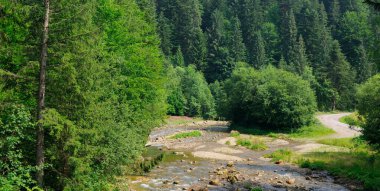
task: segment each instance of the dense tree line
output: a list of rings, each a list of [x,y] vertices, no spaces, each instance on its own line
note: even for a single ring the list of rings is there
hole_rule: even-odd
[[[356,85],[362,83],[377,72],[376,64],[379,60],[378,44],[379,34],[379,25],[374,25],[379,19],[379,14],[358,0],[345,1],[341,0],[307,0],[289,1],[285,0],[273,1],[251,0],[194,0],[190,1],[170,0],[157,1],[157,11],[161,41],[161,47],[168,61],[174,61],[179,51],[184,56],[183,62],[186,66],[192,64],[196,65],[198,70],[203,72],[208,82],[223,81],[230,77],[237,62],[246,62],[258,69],[269,65],[273,65],[302,76],[310,70],[315,79],[312,86],[316,93],[319,110],[331,110],[335,109],[346,110],[354,109],[356,101],[354,98]]]

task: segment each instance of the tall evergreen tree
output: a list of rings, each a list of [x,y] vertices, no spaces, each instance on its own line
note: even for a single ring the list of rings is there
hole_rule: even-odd
[[[170,56],[172,52],[173,46],[172,41],[173,31],[173,27],[169,19],[167,19],[162,11],[161,11],[159,15],[158,20],[159,25],[158,26],[158,32],[160,36],[161,46],[161,48],[163,52],[166,56]]]
[[[176,28],[176,40],[181,47],[183,52],[186,64],[196,64],[197,68],[202,70],[205,68],[204,64],[206,51],[205,40],[201,26],[202,22],[201,15],[200,4],[198,0],[177,0],[176,20],[175,24]]]
[[[369,60],[367,54],[366,50],[363,44],[361,44],[358,49],[358,55],[357,72],[357,77],[356,81],[359,83],[363,83],[364,82],[372,76],[372,73],[373,69]]]
[[[225,38],[226,31],[225,33],[226,28],[224,24],[225,21],[223,13],[217,9],[213,12],[212,17],[211,26],[208,30],[208,49],[207,62],[208,64],[206,68],[205,75],[206,73],[206,78],[209,82],[213,82],[216,80],[222,81],[228,77],[233,68],[233,61],[229,56],[229,52],[227,46],[227,41]]]
[[[310,66],[309,65],[309,62],[307,57],[305,44],[302,36],[300,36],[297,43],[296,52],[296,60],[295,58],[294,63],[295,73],[296,71],[299,75],[303,75],[305,71],[306,67]]]
[[[332,0],[331,2],[330,0],[330,5],[328,10],[329,20],[329,25],[330,23],[332,33],[334,37],[337,37],[338,30],[341,13],[340,7],[340,3],[339,0]]]
[[[242,24],[242,28],[244,40],[245,43],[247,48],[248,58],[249,63],[254,64],[255,60],[254,54],[255,44],[255,31],[260,30],[260,24],[262,23],[263,19],[263,14],[260,2],[260,0],[242,0],[240,3],[239,10],[240,8],[239,14],[240,12],[239,17]]]
[[[330,60],[330,53],[332,44],[332,38],[331,33],[327,25],[327,15],[324,8],[323,4],[316,3],[307,5],[302,9],[300,17],[304,17],[301,20],[301,33],[305,40],[306,47],[312,66],[317,74],[316,76],[324,76],[326,73],[326,65]]]
[[[336,108],[344,110],[348,109],[352,109],[354,105],[355,89],[355,74],[351,68],[344,55],[341,51],[340,45],[338,41],[334,41],[333,44],[331,54],[331,60],[329,64],[328,71],[328,75],[331,80],[333,86],[339,94],[339,100],[334,100],[333,104],[333,108]]]
[[[263,39],[260,31],[257,31],[255,35],[254,41],[255,43],[254,50],[253,48],[254,66],[257,68],[262,68],[267,65],[267,59],[265,51],[265,46],[264,41]]]
[[[283,28],[282,35],[282,52],[284,53],[285,57],[285,58],[290,66],[289,67],[293,72],[295,67],[296,66],[294,66],[297,61],[297,38],[298,34],[296,22],[294,14],[292,9],[290,9],[285,15],[285,17],[282,24],[283,25],[282,30]]]
[[[236,62],[241,61],[246,61],[247,54],[246,47],[243,41],[243,37],[242,34],[240,21],[238,17],[234,17],[232,20],[232,27],[230,37],[229,47],[230,53],[231,58]]]

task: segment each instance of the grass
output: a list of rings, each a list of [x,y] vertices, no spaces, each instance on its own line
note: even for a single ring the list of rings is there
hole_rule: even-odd
[[[279,160],[286,161],[291,161],[292,157],[294,156],[294,152],[292,150],[288,149],[280,149],[270,154],[264,155],[264,157],[269,158],[273,159],[271,160],[274,161],[281,161]]]
[[[345,116],[339,119],[340,122],[347,124],[352,126],[361,127],[364,122],[364,119],[356,112],[347,116]]]
[[[301,139],[310,138],[314,138],[326,136],[336,133],[331,129],[326,127],[319,123],[316,123],[311,125],[302,127],[290,133],[289,136],[290,138]]]
[[[239,137],[240,135],[241,134],[237,131],[231,131],[230,136],[233,137]]]
[[[266,156],[275,160],[281,160],[294,163],[304,168],[309,168],[315,170],[326,170],[337,176],[344,177],[361,181],[364,185],[364,190],[380,190],[380,158],[379,154],[371,150],[369,146],[363,141],[358,138],[353,139],[320,140],[321,143],[336,146],[340,146],[350,148],[350,152],[314,152],[300,155],[288,150],[278,150]]]
[[[199,131],[192,131],[188,132],[185,132],[176,134],[168,138],[173,139],[180,139],[194,137],[201,137],[202,135],[203,134]]]
[[[268,149],[268,146],[259,138],[252,138],[248,139],[242,138],[238,138],[236,144],[245,147],[252,150],[258,151],[262,151]]]
[[[316,123],[306,126],[304,126],[298,129],[288,130],[274,129],[269,130],[258,126],[242,127],[243,126],[233,125],[234,126],[230,127],[238,132],[245,134],[254,135],[259,135],[266,136],[274,138],[287,139],[315,139],[333,134],[336,133],[332,130],[324,126],[321,123],[317,122]]]

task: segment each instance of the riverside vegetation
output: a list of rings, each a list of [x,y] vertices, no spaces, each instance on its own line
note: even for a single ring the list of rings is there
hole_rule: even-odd
[[[305,156],[310,158],[300,166],[315,167],[330,170],[336,174],[361,180],[369,190],[378,188],[378,163],[380,116],[380,23],[379,2],[375,0],[319,0],[120,0],[93,0],[21,1],[0,0],[0,190],[118,190],[117,177],[121,175],[139,159],[146,149],[145,145],[152,129],[165,123],[166,115],[174,115],[231,121],[233,128],[279,137],[295,139],[332,134],[330,130],[317,123],[314,117],[316,111],[357,111],[364,136],[353,140],[324,140],[323,144],[333,144],[351,149],[338,157],[331,153]],[[266,145],[242,139],[239,143],[253,149],[264,150]],[[286,160],[293,161],[292,153],[285,150],[272,155],[276,157],[287,156]],[[196,131],[190,134],[178,134],[178,138],[200,136]],[[354,160],[350,164],[341,161],[350,157]]]

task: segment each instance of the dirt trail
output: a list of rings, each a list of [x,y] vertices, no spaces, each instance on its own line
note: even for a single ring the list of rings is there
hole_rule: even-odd
[[[152,146],[175,152],[185,157],[182,159],[164,163],[154,169],[144,177],[136,178],[131,184],[132,190],[202,190],[202,188],[207,188],[207,190],[224,191],[231,190],[246,190],[247,185],[257,186],[265,190],[300,190],[304,191],[309,190],[325,190],[340,191],[354,189],[348,184],[344,186],[337,183],[335,179],[326,172],[315,171],[304,169],[288,164],[275,164],[262,156],[282,148],[289,148],[293,150],[304,152],[310,151],[304,147],[309,147],[312,142],[297,141],[269,138],[264,138],[266,143],[269,148],[264,151],[254,151],[235,145],[235,139],[231,137],[226,123],[208,122],[205,123],[194,123],[189,126],[174,127],[157,129],[151,134],[148,146]],[[348,126],[339,122],[339,118],[348,114],[335,114],[331,115],[324,115],[318,116],[322,123],[338,132],[336,138],[357,136],[359,134],[349,129]],[[203,132],[201,137],[190,138],[178,140],[167,139],[167,137],[176,133],[191,130],[199,130]],[[234,161],[233,167],[227,167],[228,161]],[[227,140],[230,144],[226,144]]]
[[[333,129],[333,130],[337,133],[328,137],[333,138],[347,138],[359,136],[361,133],[357,131],[350,128],[349,125],[345,124],[340,122],[339,119],[343,117],[352,114],[350,113],[341,113],[339,114],[327,114],[319,115],[318,118],[322,124],[329,128]]]

